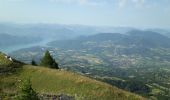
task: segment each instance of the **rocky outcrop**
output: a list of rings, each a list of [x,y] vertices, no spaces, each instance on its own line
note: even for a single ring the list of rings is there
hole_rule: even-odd
[[[76,99],[72,96],[64,95],[66,94],[57,95],[43,94],[39,94],[39,96],[40,100],[74,100]]]

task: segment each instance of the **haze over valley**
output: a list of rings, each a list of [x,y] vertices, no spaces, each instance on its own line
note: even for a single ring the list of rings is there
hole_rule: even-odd
[[[0,0],[0,100],[170,100],[170,16],[170,0]]]

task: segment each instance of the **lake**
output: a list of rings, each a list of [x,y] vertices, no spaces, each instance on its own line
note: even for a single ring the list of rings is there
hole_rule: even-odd
[[[5,47],[0,47],[0,51],[7,54],[14,51],[24,48],[27,48],[35,46],[46,46],[47,43],[50,42],[49,40],[47,41],[43,41],[35,43],[22,45],[17,45]]]

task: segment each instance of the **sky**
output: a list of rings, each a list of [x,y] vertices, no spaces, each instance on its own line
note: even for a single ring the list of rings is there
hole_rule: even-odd
[[[159,28],[170,28],[170,0],[0,0],[0,22],[4,22],[27,23],[41,23],[72,24],[91,25],[94,26],[103,26],[126,27]]]

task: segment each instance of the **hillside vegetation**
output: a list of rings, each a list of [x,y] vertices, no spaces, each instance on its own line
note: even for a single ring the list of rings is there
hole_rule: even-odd
[[[9,100],[17,94],[18,89],[17,87],[20,81],[26,78],[30,78],[33,88],[37,93],[42,94],[47,94],[56,95],[63,94],[67,95],[72,96],[77,100],[141,100],[145,99],[139,96],[122,90],[102,82],[97,81],[74,73],[62,70],[48,69],[50,68],[40,67],[41,66],[36,67],[31,65],[23,65],[22,67],[18,64],[17,68],[18,68],[15,72],[6,74],[5,73],[1,73],[0,84],[0,99],[6,98],[8,100],[9,98]],[[0,53],[0,65],[3,66],[9,66],[14,63],[16,63],[17,62],[11,61],[10,61],[4,57],[4,54]],[[16,69],[15,66],[14,69]]]
[[[102,33],[85,37],[79,37],[75,39],[69,40],[57,40],[53,42],[49,43],[49,47],[42,46],[38,46],[29,48],[22,49],[11,53],[11,55],[21,61],[26,63],[30,63],[31,59],[35,57],[35,62],[39,63],[45,50],[49,50],[54,59],[60,64],[61,68],[69,70],[75,72],[83,74],[101,81],[101,80],[109,84],[120,88],[146,97],[147,98],[161,100],[169,100],[170,96],[170,38],[163,35],[159,33],[150,31],[143,31],[133,30],[126,34],[114,33]]]
[[[1,65],[9,65],[13,63],[9,60],[5,58],[6,55],[0,52],[0,64],[2,68],[3,66]]]

